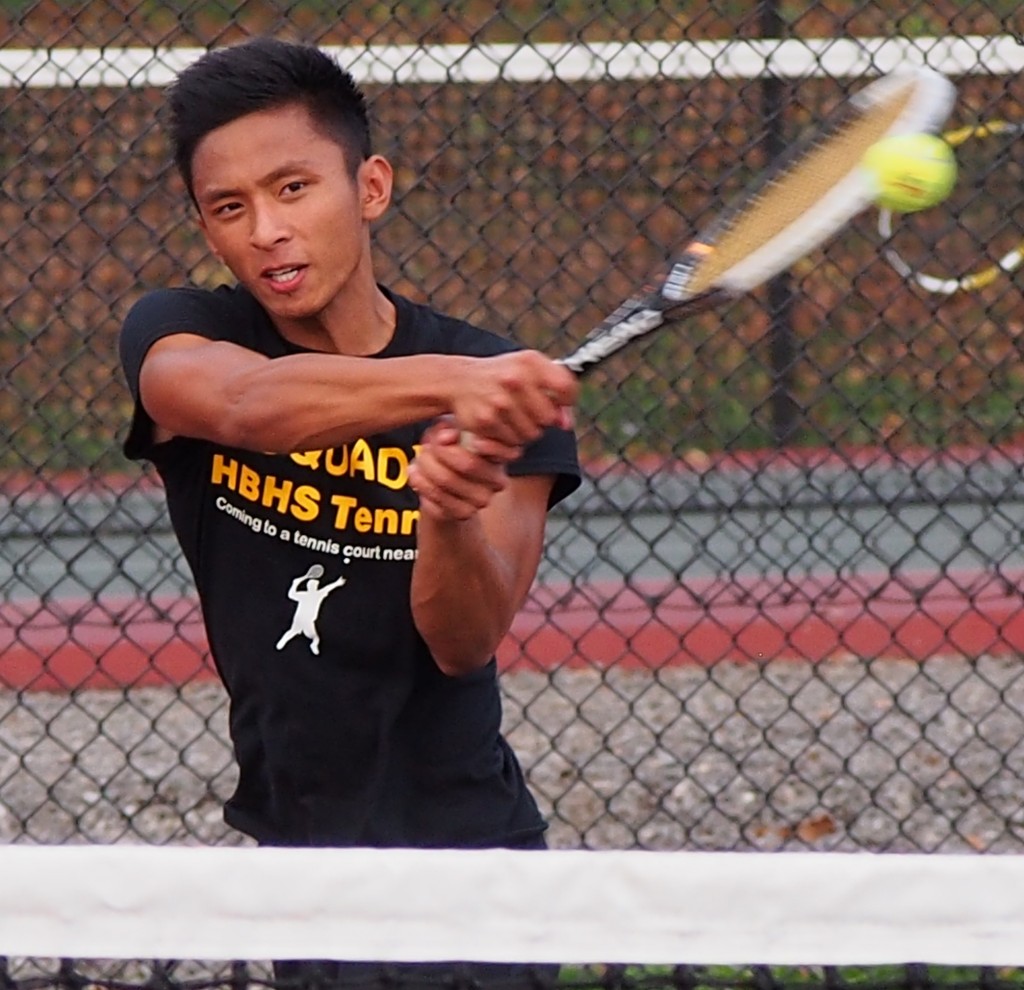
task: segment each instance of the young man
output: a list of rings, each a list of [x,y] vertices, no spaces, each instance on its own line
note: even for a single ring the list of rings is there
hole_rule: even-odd
[[[393,176],[387,160],[371,152],[365,103],[349,75],[317,49],[264,39],[208,53],[181,74],[169,95],[175,156],[210,248],[238,280],[234,287],[163,289],[143,297],[128,314],[121,337],[121,358],[136,406],[125,452],[153,461],[165,485],[170,517],[198,588],[213,656],[231,698],[230,728],[241,777],[224,813],[228,823],[267,845],[541,848],[544,824],[500,729],[494,653],[536,575],[547,509],[579,484],[567,410],[577,397],[574,375],[535,352],[517,351],[496,336],[413,303],[378,285],[371,265],[370,228],[389,205]]]

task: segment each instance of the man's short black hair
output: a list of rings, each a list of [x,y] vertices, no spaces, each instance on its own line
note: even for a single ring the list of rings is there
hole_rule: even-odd
[[[330,56],[316,47],[262,37],[238,45],[212,50],[181,72],[169,91],[170,127],[176,165],[194,199],[192,163],[197,144],[212,131],[250,113],[277,108],[289,104],[305,105],[318,129],[342,147],[351,175],[372,154],[366,100],[351,75]]]

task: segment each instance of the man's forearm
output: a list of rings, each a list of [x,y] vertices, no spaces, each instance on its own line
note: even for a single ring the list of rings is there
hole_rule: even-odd
[[[160,339],[148,350],[139,378],[140,397],[162,440],[179,434],[248,449],[281,453],[328,448],[415,422],[452,414],[461,428],[483,439],[489,459],[506,460],[564,415],[564,403],[574,400],[577,382],[570,372],[534,351],[518,351],[490,357],[432,354],[377,359],[324,353],[291,355],[272,359],[236,345],[183,332]]]
[[[267,451],[288,452],[332,447],[422,419],[426,419],[447,413],[452,405],[447,386],[457,377],[457,363],[468,359],[439,355],[426,355],[382,361],[327,355],[297,355],[271,361],[241,376],[234,386],[229,421],[241,447]]]
[[[487,663],[509,629],[524,592],[517,586],[515,565],[490,542],[478,515],[464,521],[437,521],[424,516],[420,520],[418,534],[418,557],[413,569],[411,599],[414,622],[441,670],[450,675],[467,673]]]

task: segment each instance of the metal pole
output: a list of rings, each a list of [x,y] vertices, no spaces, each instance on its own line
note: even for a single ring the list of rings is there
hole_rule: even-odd
[[[772,426],[776,444],[782,446],[792,441],[800,411],[792,392],[793,370],[798,352],[792,321],[794,298],[791,274],[783,273],[768,283],[767,291],[770,325],[770,356],[773,379],[771,402]],[[764,144],[768,161],[775,160],[786,148],[784,81],[767,72],[762,78],[762,106],[765,123]],[[760,23],[762,38],[781,38],[783,26],[778,0],[760,0]]]

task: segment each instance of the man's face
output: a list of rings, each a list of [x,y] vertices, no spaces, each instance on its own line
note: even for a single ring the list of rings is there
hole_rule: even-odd
[[[210,132],[198,145],[193,158],[193,184],[203,229],[211,249],[280,324],[322,316],[358,271],[369,272],[368,222],[382,213],[391,188],[389,182],[382,201],[381,190],[375,188],[377,159],[363,164],[356,179],[349,174],[343,149],[316,129],[307,110],[298,104],[250,114]]]

